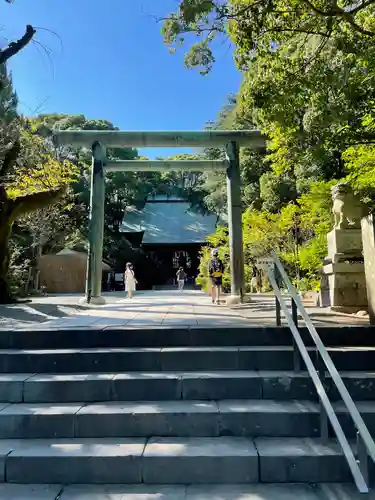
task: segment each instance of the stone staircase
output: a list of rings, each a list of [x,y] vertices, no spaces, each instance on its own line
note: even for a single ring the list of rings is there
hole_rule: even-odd
[[[351,484],[351,476],[341,450],[333,438],[324,444],[319,438],[320,416],[315,390],[307,372],[294,373],[291,335],[287,328],[178,328],[136,329],[17,331],[0,332],[0,482],[0,499],[77,500],[183,500],[341,500],[362,498]],[[375,436],[375,330],[365,327],[320,328],[320,334],[368,426],[371,433]],[[326,386],[347,435],[355,439],[354,429],[331,381],[327,377]],[[310,344],[308,331],[302,330],[306,344]]]

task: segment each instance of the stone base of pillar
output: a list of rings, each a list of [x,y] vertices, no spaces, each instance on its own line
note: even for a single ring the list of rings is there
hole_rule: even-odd
[[[328,264],[323,267],[323,276],[321,288],[322,307],[329,307],[334,311],[351,313],[363,310],[367,310],[367,302],[366,283],[363,263],[354,263],[342,262],[335,264]]]
[[[86,296],[79,300],[80,305],[81,304],[92,305],[105,305],[106,303],[105,299],[101,296],[93,297],[91,297],[90,302],[87,301],[87,297]]]
[[[226,302],[227,306],[237,305],[241,303],[242,303],[241,296],[239,295],[231,295],[226,298]]]

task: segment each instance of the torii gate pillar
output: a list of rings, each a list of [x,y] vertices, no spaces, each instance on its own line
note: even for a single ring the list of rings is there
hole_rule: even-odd
[[[231,279],[231,295],[227,300],[228,306],[242,302],[244,293],[244,269],[243,246],[242,221],[241,190],[241,181],[239,159],[239,147],[237,143],[233,141],[228,144],[226,149],[229,165],[227,172],[227,190],[229,241],[230,255]]]
[[[90,202],[89,229],[89,245],[87,263],[86,284],[85,297],[83,301],[95,305],[101,305],[105,304],[105,299],[101,296],[102,278],[102,263],[103,245],[104,223],[105,187],[104,169],[106,158],[106,148],[102,146],[99,142],[94,142],[92,146],[92,160],[91,179]]]

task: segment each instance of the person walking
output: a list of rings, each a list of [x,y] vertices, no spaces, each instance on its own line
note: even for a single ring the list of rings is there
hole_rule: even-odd
[[[218,250],[213,248],[211,255],[212,257],[209,263],[209,274],[211,281],[212,288],[211,289],[212,303],[220,304],[220,296],[222,285],[222,278],[224,271],[224,267],[223,262],[219,259],[218,254]]]
[[[254,288],[256,293],[260,293],[261,287],[261,278],[260,273],[256,265],[254,264],[252,268],[252,276],[250,284],[250,293],[254,293]]]
[[[110,290],[111,292],[116,290],[116,285],[115,274],[113,271],[110,275],[110,279],[109,284]]]
[[[180,267],[177,272],[176,275],[177,276],[178,288],[179,291],[183,291],[185,283],[185,280],[187,276],[183,268],[184,267]]]
[[[126,267],[124,275],[125,286],[125,290],[129,299],[132,299],[133,295],[133,291],[134,293],[136,289],[137,280],[136,280],[134,271],[133,266],[131,262],[126,263]]]

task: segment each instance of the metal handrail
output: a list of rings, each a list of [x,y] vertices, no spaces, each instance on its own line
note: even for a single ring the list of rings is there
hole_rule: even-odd
[[[302,317],[320,355],[352,419],[357,430],[358,459],[357,461],[340,424],[334,409],[325,390],[319,374],[312,361],[309,353],[296,325],[295,319],[289,311],[281,292],[272,266],[268,264],[268,276],[275,293],[278,302],[285,316],[294,339],[294,344],[298,349],[317,391],[321,405],[321,410],[325,412],[325,421],[328,417],[330,422],[345,456],[357,487],[360,493],[368,493],[368,454],[375,463],[375,444],[356,406],[312,322],[276,253],[272,252],[272,259],[286,286],[295,305]],[[326,424],[324,434],[329,430]]]

